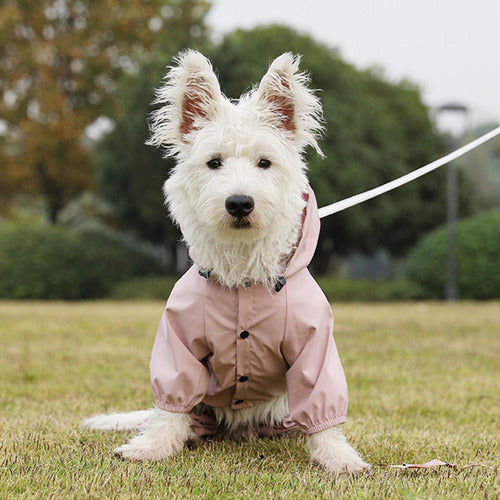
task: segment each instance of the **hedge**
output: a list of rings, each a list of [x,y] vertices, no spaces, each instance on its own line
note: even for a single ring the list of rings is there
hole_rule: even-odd
[[[371,280],[351,280],[335,277],[325,276],[317,279],[320,285],[328,299],[332,302],[373,301],[397,301],[423,298],[421,290],[413,284],[403,281],[395,281],[391,282]],[[117,285],[110,295],[112,299],[166,300],[176,281],[176,277],[146,277],[127,280]]]
[[[476,299],[480,300],[500,298],[500,212],[492,211],[462,220],[457,225],[457,284],[459,297],[463,299]],[[427,298],[443,299],[446,284],[447,268],[447,227],[440,227],[424,237],[409,255],[406,262],[406,275],[411,282],[423,290]]]
[[[418,286],[403,280],[392,281],[388,281],[368,279],[348,279],[339,277],[325,276],[317,279],[320,286],[330,302],[370,302],[411,300],[424,298],[422,292]]]
[[[166,301],[177,279],[176,277],[168,277],[152,276],[150,277],[141,277],[135,278],[122,282],[115,286],[110,295],[110,298],[120,300],[162,300]]]
[[[140,253],[131,249],[99,232],[77,232],[54,226],[1,224],[0,229],[0,298],[17,299],[60,299],[67,300],[96,298],[106,296],[116,283],[134,276],[149,274],[158,274],[163,271],[156,262]]]

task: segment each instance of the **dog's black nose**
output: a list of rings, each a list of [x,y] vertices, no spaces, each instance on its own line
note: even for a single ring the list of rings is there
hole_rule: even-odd
[[[245,195],[233,195],[229,197],[225,200],[226,211],[233,216],[241,219],[242,218],[249,215],[253,210],[255,205],[252,197]]]

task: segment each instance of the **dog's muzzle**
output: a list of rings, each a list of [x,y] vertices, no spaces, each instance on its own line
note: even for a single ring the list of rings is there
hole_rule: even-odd
[[[228,213],[232,216],[238,219],[242,219],[250,214],[254,209],[255,205],[254,200],[251,196],[243,195],[232,195],[227,198],[225,202],[225,206]]]

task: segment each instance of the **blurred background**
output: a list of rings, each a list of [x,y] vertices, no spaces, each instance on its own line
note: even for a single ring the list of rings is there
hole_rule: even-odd
[[[166,298],[176,277],[190,265],[178,231],[168,220],[160,189],[173,163],[162,158],[162,152],[145,146],[154,93],[174,55],[186,47],[199,49],[213,61],[225,95],[235,98],[259,81],[273,58],[288,50],[302,55],[301,68],[311,74],[312,87],[320,90],[327,131],[320,145],[327,157],[326,161],[311,152],[308,157],[310,180],[321,206],[377,186],[417,168],[497,126],[500,121],[500,70],[496,40],[500,6],[495,0],[459,1],[404,0],[304,1],[156,0],[4,0],[0,5],[0,299]],[[500,299],[500,141],[498,137],[458,161],[450,168],[442,168],[391,193],[323,220],[320,241],[311,268],[330,300]]]

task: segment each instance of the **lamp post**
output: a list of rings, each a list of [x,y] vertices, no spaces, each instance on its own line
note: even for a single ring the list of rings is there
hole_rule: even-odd
[[[456,162],[451,162],[447,168],[447,274],[445,294],[446,300],[450,302],[457,300],[459,293],[457,283],[457,237],[456,226],[458,211],[458,175]],[[469,110],[467,106],[454,102],[441,105],[437,110],[439,116],[443,113],[460,113],[463,117],[463,126],[462,135],[468,127],[467,123]],[[450,151],[456,144],[453,140],[449,146]]]

